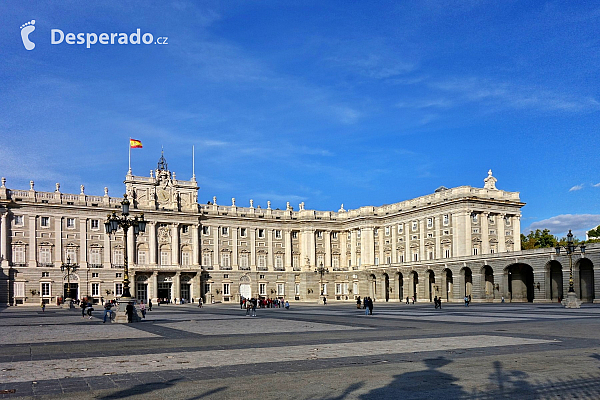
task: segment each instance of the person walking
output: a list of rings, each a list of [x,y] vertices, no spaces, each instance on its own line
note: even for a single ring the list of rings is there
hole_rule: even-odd
[[[142,316],[143,319],[145,319],[146,313],[146,306],[143,300],[142,300],[140,304],[140,309]]]
[[[252,312],[252,316],[255,317],[256,317],[256,313],[257,299],[253,298],[251,300]]]
[[[80,303],[81,312],[82,316],[82,318],[85,318],[85,313],[87,305],[87,302],[84,300],[83,299]]]
[[[407,296],[406,299],[406,303],[408,306],[409,302],[409,296]]]
[[[434,304],[436,310],[438,307],[438,298],[436,295],[434,298]]]
[[[373,303],[373,298],[372,300],[369,296],[369,302],[368,307],[369,311],[369,315],[372,315],[373,313],[373,308],[374,304]]]
[[[112,315],[112,303],[107,301],[104,305],[104,310],[103,323],[105,323],[108,315],[109,320],[111,319]]]
[[[200,298],[202,297],[198,298],[198,308],[202,308],[203,302],[202,298]]]
[[[466,307],[470,306],[469,305],[469,299],[467,295],[466,294],[464,298],[465,306]]]
[[[90,320],[91,318],[92,320],[92,313],[94,310],[90,301],[88,304],[87,302],[87,309],[86,307],[87,314]]]
[[[441,309],[442,307],[442,297],[440,297],[442,296],[438,297],[438,308]]]
[[[327,298],[325,297],[323,297],[323,301],[324,305],[327,305]]]
[[[247,302],[246,300],[246,316],[250,316],[250,312],[252,308],[252,303],[249,299]]]
[[[361,299],[359,295],[357,298],[357,309],[360,309],[361,307]]]
[[[41,304],[42,312],[45,312],[45,304],[43,300],[42,300]]]
[[[148,311],[152,311],[152,302],[150,298],[148,301]]]

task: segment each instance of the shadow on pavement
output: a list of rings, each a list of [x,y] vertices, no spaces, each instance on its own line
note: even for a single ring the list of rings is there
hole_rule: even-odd
[[[205,398],[211,398],[209,397],[224,390],[228,388],[225,386],[223,387],[221,387],[213,389],[207,392],[197,396],[192,397],[186,400],[193,400]]]
[[[142,383],[113,393],[99,398],[102,400],[117,399],[125,398],[131,396],[137,395],[141,395],[155,391],[164,389],[169,388],[175,385],[182,378],[177,378],[164,382],[160,382]]]

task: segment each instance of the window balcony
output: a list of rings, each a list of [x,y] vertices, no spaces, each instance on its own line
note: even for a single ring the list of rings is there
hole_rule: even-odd
[[[101,264],[88,264],[88,267],[91,268],[102,268],[105,267]]]
[[[15,268],[22,267],[27,267],[27,263],[21,262],[13,262],[12,265],[12,267],[17,267]]]
[[[248,266],[244,267],[240,266],[239,265],[238,270],[249,271],[250,269],[250,267]]]
[[[230,266],[221,266],[220,265],[219,270],[232,270],[232,267]]]
[[[257,267],[257,271],[268,271],[268,268],[266,267]]]
[[[285,267],[274,267],[274,271],[285,271]]]
[[[122,264],[111,264],[111,268],[116,269],[123,269],[124,267],[124,265]]]
[[[54,265],[54,263],[42,262],[38,262],[37,265],[39,267],[46,267],[44,268],[53,267]]]

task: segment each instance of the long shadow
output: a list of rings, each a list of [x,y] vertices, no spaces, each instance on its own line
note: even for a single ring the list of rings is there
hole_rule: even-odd
[[[213,395],[227,389],[227,387],[223,386],[225,387],[221,387],[213,389],[207,392],[197,396],[189,398],[189,399],[186,400],[195,400],[205,398]]]
[[[99,399],[105,400],[114,399],[119,399],[124,398],[135,395],[140,395],[151,392],[171,387],[175,385],[179,381],[183,379],[177,378],[164,382],[141,383],[132,387],[121,390],[105,396]]]
[[[344,391],[341,395],[325,399],[328,400],[343,400],[353,392],[359,389],[363,386],[364,386],[364,383],[360,382],[351,385],[347,388]]]
[[[434,398],[457,399],[469,397],[469,393],[465,392],[462,387],[456,384],[457,378],[449,374],[439,371],[438,369],[452,362],[444,357],[440,356],[435,358],[422,360],[428,368],[426,370],[409,372],[394,376],[394,380],[388,385],[384,387],[371,390],[370,392],[359,397],[366,400],[375,399],[395,399],[408,398],[412,399],[429,398]]]

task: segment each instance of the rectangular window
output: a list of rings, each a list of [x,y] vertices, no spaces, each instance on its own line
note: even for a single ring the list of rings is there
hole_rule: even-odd
[[[13,288],[14,290],[14,297],[24,297],[25,295],[25,293],[24,282],[14,282]]]
[[[472,214],[472,221],[473,223],[477,223],[478,221],[478,214]]]
[[[401,234],[403,233],[403,224],[399,224],[398,227],[398,233]]]
[[[42,283],[41,286],[41,295],[44,296],[50,296],[50,283]]]
[[[361,266],[361,257],[357,257],[357,265],[360,266]]]
[[[433,238],[433,233],[427,233],[427,238]]]
[[[450,249],[445,249],[445,258],[450,258],[451,256],[451,254]]]
[[[23,216],[19,215],[15,215],[13,221],[15,226],[22,226],[24,225],[24,221]]]
[[[279,269],[277,270],[281,270],[284,268],[283,265],[283,257],[280,255],[276,255],[275,260],[275,268]]]
[[[280,296],[284,296],[285,294],[285,285],[282,283],[277,283],[277,295]]]
[[[292,264],[293,268],[299,268],[299,257],[298,255],[294,255],[292,258]]]
[[[99,284],[100,283],[92,283],[92,296],[98,296],[100,295]]]
[[[321,292],[323,296],[328,294],[327,289],[327,284],[325,283],[323,283]]]
[[[170,265],[170,251],[161,251],[160,254],[161,265]]]
[[[334,255],[332,259],[332,267],[334,270],[339,268],[340,264],[340,260],[338,255]]]
[[[496,231],[494,230],[489,230],[489,234],[491,235],[495,235],[496,233]]]
[[[443,233],[445,235],[449,235],[449,230],[444,230]]]
[[[427,228],[433,228],[433,218],[427,218]]]
[[[101,253],[99,248],[94,248],[90,249],[90,258],[89,263],[92,265],[101,265]]]
[[[123,254],[123,250],[121,249],[114,249],[113,252],[113,264],[117,266],[123,266],[124,264]]]
[[[357,230],[357,238],[360,239],[361,237],[361,230]]]
[[[258,267],[261,268],[266,268],[266,256],[261,254],[262,255],[258,255]]]
[[[264,274],[260,274],[259,277],[259,279],[262,279],[260,280],[265,279],[265,275]]]
[[[99,220],[95,219],[92,219],[90,222],[92,231],[93,230],[98,230],[99,228]]]
[[[115,277],[118,278],[122,278],[122,273],[115,273]]]
[[[211,291],[211,284],[209,283],[205,283],[204,286],[204,293],[210,293]]]
[[[489,215],[488,218],[488,220],[490,224],[494,224],[495,222],[495,216],[493,215]]]
[[[223,252],[221,255],[221,266],[224,267],[230,267],[230,256],[229,252]]]
[[[418,227],[418,223],[417,221],[413,221],[412,224],[412,231],[416,231]]]
[[[495,253],[495,248],[493,247],[490,248],[490,253],[493,254]]]
[[[275,230],[275,238],[277,239],[281,239],[282,237],[282,231],[280,230]]]
[[[419,259],[419,255],[418,253],[414,253],[413,256],[413,261],[418,261]]]
[[[377,237],[378,235],[379,230],[380,229],[376,228],[374,230],[374,236]]]
[[[239,266],[242,268],[247,268],[248,266],[248,255],[247,253],[243,253],[240,255]]]
[[[42,278],[49,277],[49,272],[42,272]]]
[[[375,265],[379,265],[379,257],[376,256],[374,259],[374,263]]]
[[[49,264],[52,262],[51,259],[51,249],[48,247],[41,247],[39,250],[39,262],[43,264]]]
[[[202,226],[202,231],[203,235],[210,235],[210,227],[208,226]]]
[[[324,265],[324,256],[323,254],[319,254],[317,257],[317,265],[321,266]]]
[[[385,228],[385,235],[388,236],[390,235],[390,228],[391,227],[387,226]]]
[[[205,266],[211,266],[212,264],[211,255],[209,252],[205,252],[204,254],[203,252],[203,258],[202,265]]]
[[[402,264],[404,261],[404,255],[403,253],[399,255],[399,259]]]
[[[182,228],[182,232],[183,234],[187,234],[189,231],[189,225],[183,225]]]
[[[147,264],[147,252],[144,250],[138,250],[138,256],[137,260],[138,264]]]
[[[318,231],[316,232],[317,236],[318,239],[322,239],[323,237],[323,233],[322,231]]]
[[[338,232],[332,232],[332,239],[336,240],[337,238],[338,240]]]
[[[342,284],[338,283],[336,283],[335,286],[335,294],[337,295],[341,295],[342,293]]]
[[[240,228],[240,236],[242,237],[246,237],[247,235],[247,229],[245,228]]]
[[[293,239],[297,239],[298,237],[298,233],[297,231],[293,231],[292,233],[292,237]]]
[[[505,225],[510,225],[511,223],[511,218],[508,216],[507,216],[503,219],[505,219]]]
[[[265,236],[265,230],[263,229],[259,229],[258,232],[258,237],[260,238],[264,238]]]
[[[448,225],[449,223],[449,214],[445,214],[444,216],[443,214],[443,223],[444,225]]]
[[[223,236],[227,236],[229,232],[228,227],[222,227],[222,234]]]
[[[264,296],[266,295],[266,284],[264,283],[260,283],[259,286],[259,295]]]
[[[295,284],[295,296],[299,296],[300,294],[300,284],[296,283]]]
[[[66,227],[71,229],[74,228],[75,228],[75,219],[73,218],[67,218],[66,221]]]
[[[41,217],[40,221],[40,225],[43,227],[49,227],[49,217]]]
[[[13,252],[12,257],[13,259],[13,263],[18,264],[24,264],[25,262],[25,246],[21,245],[17,245],[13,247]]]
[[[188,251],[184,251],[181,255],[181,265],[185,266],[189,266],[190,264],[190,258],[191,260],[190,254]]]
[[[434,258],[434,253],[430,251],[429,254],[429,260],[433,260]]]
[[[224,283],[223,286],[223,295],[225,296],[229,296],[230,294],[230,284],[228,283]]]
[[[391,262],[391,256],[387,256],[387,264],[391,264],[392,260]]]
[[[472,231],[474,234],[479,234],[479,228],[473,228]]]
[[[97,278],[99,277],[99,273],[95,272],[93,273],[92,274],[92,278]]]
[[[359,294],[358,283],[359,282],[353,282],[353,291],[354,295],[358,295]]]
[[[473,248],[473,255],[478,255],[478,248]]]
[[[115,296],[122,296],[123,292],[123,284],[121,283],[115,283]]]

